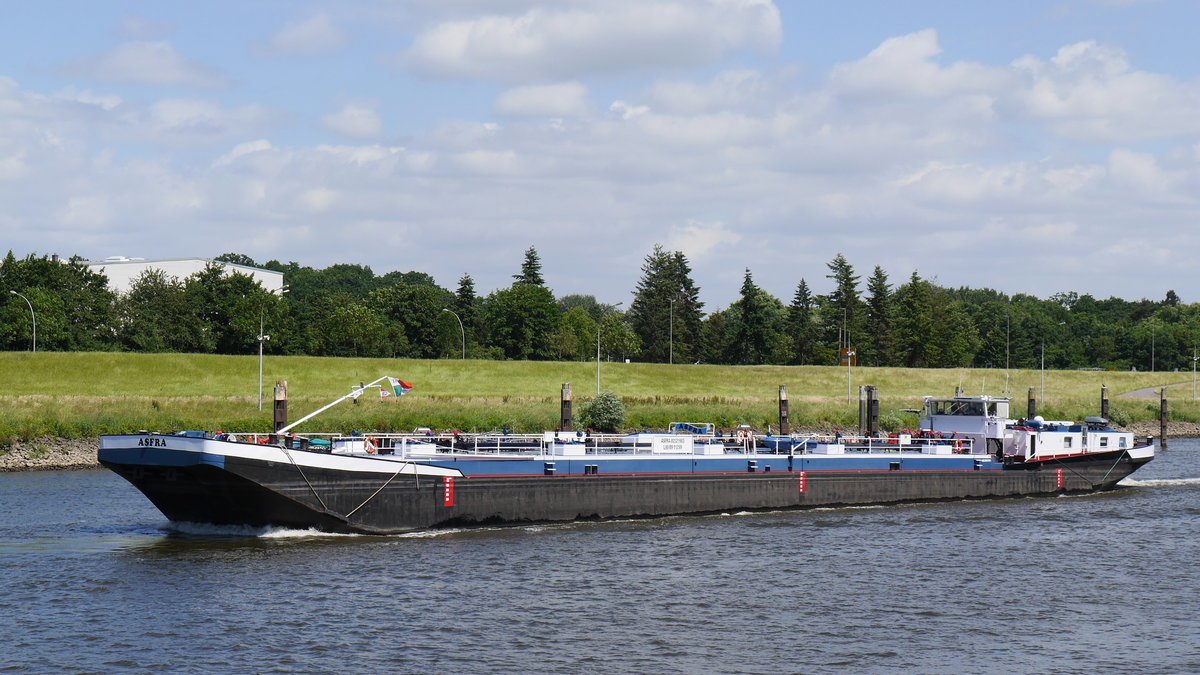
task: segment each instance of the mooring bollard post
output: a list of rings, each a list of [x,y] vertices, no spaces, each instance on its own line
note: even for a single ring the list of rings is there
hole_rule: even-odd
[[[1037,410],[1036,387],[1030,387],[1028,391],[1027,419],[1032,420],[1037,414]]]
[[[570,383],[564,383],[562,387],[560,401],[560,431],[572,431],[572,392]]]
[[[1109,417],[1109,405],[1108,390],[1106,386],[1101,386],[1101,395],[1100,416],[1107,420]]]
[[[1160,388],[1160,447],[1165,450],[1167,448],[1168,410],[1168,403],[1164,388]]]
[[[786,385],[780,385],[778,394],[779,416],[779,434],[786,435],[790,434],[790,428],[787,389]]]
[[[273,429],[276,431],[288,425],[287,402],[287,381],[277,381],[275,385],[274,394],[274,425]]]
[[[869,386],[867,393],[867,433],[873,436],[879,433],[879,404],[878,389],[874,386]]]

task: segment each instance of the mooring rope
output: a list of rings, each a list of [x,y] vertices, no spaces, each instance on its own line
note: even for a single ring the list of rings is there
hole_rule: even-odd
[[[1128,454],[1128,450],[1124,450],[1117,458],[1114,463],[1106,473],[1101,480],[1102,482],[1106,479],[1122,460],[1129,456]]]
[[[400,468],[382,485],[371,495],[358,506],[344,515],[344,519],[348,521],[351,516],[369,502],[393,481],[402,471],[405,465],[411,465],[415,475],[417,470],[415,463],[411,462],[401,462]]]
[[[315,489],[315,488],[307,478],[302,469],[292,456],[286,444],[280,446],[289,460],[297,469],[303,479],[310,489],[320,505],[326,513],[330,513],[329,509],[323,501]]]
[[[1059,459],[1052,458],[1051,462],[1066,468],[1070,473],[1084,481],[1089,481],[1086,476],[1075,470],[1068,464]],[[1099,482],[1102,483],[1128,454],[1127,449],[1120,454]]]

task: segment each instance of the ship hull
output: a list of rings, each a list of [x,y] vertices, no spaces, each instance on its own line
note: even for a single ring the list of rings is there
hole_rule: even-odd
[[[136,486],[171,520],[229,525],[274,526],[341,532],[389,534],[429,528],[642,517],[746,511],[1065,494],[1110,490],[1147,460],[1134,449],[1074,456],[1036,463],[1004,464],[989,456],[967,455],[947,457],[774,455],[704,458],[579,458],[570,460],[446,458],[435,461],[403,461],[377,457],[341,458],[319,453],[210,441],[170,440],[174,448],[134,446],[129,441],[145,442],[145,436],[105,437],[100,453],[100,462]]]

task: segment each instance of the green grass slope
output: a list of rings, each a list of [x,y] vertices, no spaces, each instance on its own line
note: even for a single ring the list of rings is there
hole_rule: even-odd
[[[166,354],[0,352],[0,444],[45,436],[76,437],[141,429],[169,431],[184,428],[265,431],[270,427],[272,385],[277,380],[288,380],[292,420],[347,392],[353,384],[392,374],[416,385],[414,391],[400,399],[380,402],[377,396],[365,395],[360,404],[343,403],[305,426],[309,430],[407,430],[421,425],[479,431],[507,428],[528,433],[556,426],[561,383],[571,382],[577,407],[596,393],[596,362],[524,362],[331,358],[267,356],[264,362],[264,411],[257,411],[258,358],[254,356]],[[856,422],[858,385],[869,384],[880,388],[884,426],[898,428],[913,426],[915,418],[899,409],[918,407],[923,395],[946,396],[959,385],[969,394],[1013,395],[1015,415],[1024,411],[1028,387],[1040,387],[1039,371],[1004,370],[856,368],[850,372],[851,404],[847,404],[847,369],[838,367],[670,365],[602,363],[602,387],[618,394],[626,402],[628,427],[661,427],[674,420],[710,421],[724,427],[746,422],[762,429],[777,420],[777,386],[788,386],[792,425],[848,427]],[[1118,399],[1116,394],[1145,387],[1177,385],[1169,391],[1173,419],[1198,421],[1200,409],[1191,399],[1191,373],[1046,371],[1045,399],[1038,408],[1046,417],[1075,419],[1098,411],[1101,385],[1108,385],[1115,420],[1124,423],[1155,417],[1158,401]]]

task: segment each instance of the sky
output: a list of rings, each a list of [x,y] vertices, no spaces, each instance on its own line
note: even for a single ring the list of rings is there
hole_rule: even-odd
[[[841,252],[864,279],[879,265],[897,285],[915,272],[938,283],[1047,297],[1059,292],[1160,300],[1173,288],[1185,302],[1200,301],[1192,257],[1200,248],[1200,2],[1166,0],[861,1],[716,0],[421,0],[184,2],[49,0],[6,4],[0,38],[0,248],[16,253],[156,258],[211,257],[228,251],[316,267],[344,263],[367,264],[376,272],[422,270],[451,290],[469,273],[481,295],[510,284],[529,246],[537,248],[547,283],[559,296],[577,292],[628,306],[646,256],[656,244],[686,253],[708,311],[735,302],[747,267],[758,285],[788,303],[802,277],[816,294],[832,290],[826,264]]]

